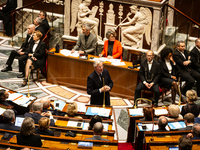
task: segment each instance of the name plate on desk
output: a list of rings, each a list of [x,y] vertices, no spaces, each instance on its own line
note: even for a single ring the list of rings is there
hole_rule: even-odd
[[[95,116],[93,115],[98,115],[104,117],[109,117],[110,111],[110,109],[95,107],[88,107],[86,114],[86,115]]]

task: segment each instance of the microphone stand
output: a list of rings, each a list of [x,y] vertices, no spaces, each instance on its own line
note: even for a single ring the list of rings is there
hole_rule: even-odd
[[[179,101],[178,106],[182,105],[181,104],[181,96],[180,83],[180,76],[178,79],[178,84],[179,96]]]
[[[153,111],[154,103],[152,103],[151,118],[152,116],[152,137],[151,137],[149,142],[151,143],[154,142],[153,134],[154,130],[154,124],[153,115],[154,117]]]
[[[29,69],[28,82],[28,92],[27,96],[29,99],[30,96],[29,87],[30,75],[31,71],[31,67],[30,65]]]
[[[103,108],[105,108],[105,89],[104,90],[103,103]],[[104,85],[105,87],[104,77],[102,77],[103,85],[104,89],[105,88]]]

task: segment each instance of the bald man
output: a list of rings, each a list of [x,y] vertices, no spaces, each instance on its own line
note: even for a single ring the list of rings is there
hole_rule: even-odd
[[[158,105],[158,101],[160,94],[158,82],[161,74],[160,64],[156,61],[152,58],[154,58],[154,54],[152,50],[149,50],[146,54],[146,59],[141,62],[141,68],[140,66],[139,76],[141,80],[138,85],[135,91],[135,97],[134,101],[136,102],[137,98],[140,98],[141,96],[141,90],[146,89],[151,89],[154,93],[154,95],[155,105],[153,106],[157,107]]]
[[[85,139],[95,140],[99,140],[110,141],[107,139],[101,138],[101,136],[103,129],[103,124],[100,122],[96,122],[98,123],[95,123],[93,128],[94,134],[92,138],[87,138]]]
[[[24,77],[25,65],[24,61],[26,61],[28,57],[28,50],[30,45],[33,41],[33,33],[35,30],[35,25],[33,24],[31,24],[29,25],[27,30],[28,30],[27,36],[25,41],[22,45],[20,49],[16,51],[16,50],[11,51],[10,55],[6,63],[6,67],[0,71],[4,72],[11,71],[12,71],[12,67],[11,67],[15,58],[17,57],[18,58],[19,66],[19,72],[21,72],[23,73],[19,75],[16,77],[20,78]]]
[[[163,131],[167,131],[166,128],[167,124],[168,126],[168,121],[166,117],[162,116],[158,118],[158,127],[159,127],[157,131],[156,129],[156,132]]]
[[[54,104],[53,106],[48,98],[43,98],[39,101],[42,103],[43,103],[43,112],[48,112],[49,110],[52,114],[53,115],[58,115],[60,114],[56,111],[58,110],[55,110]]]

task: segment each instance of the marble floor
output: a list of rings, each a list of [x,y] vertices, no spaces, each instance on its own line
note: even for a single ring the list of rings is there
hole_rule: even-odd
[[[40,77],[40,81],[36,82],[31,79],[30,84],[30,95],[32,96],[36,96],[38,101],[39,100],[44,97],[46,97],[53,100],[59,99],[67,102],[71,102],[75,101],[78,105],[82,105],[89,104],[89,100],[90,96],[88,95],[86,91],[82,90],[59,85],[46,83],[46,79],[41,75]],[[114,119],[113,128],[113,130],[116,130],[115,139],[116,139],[120,142],[126,142],[127,136],[127,132],[129,123],[129,119],[127,111],[127,108],[129,108],[133,106],[133,102],[123,98],[117,97],[111,97],[111,104],[113,107],[113,112],[112,119]],[[19,92],[26,94],[28,93],[28,89],[27,86],[26,86],[22,88],[21,85],[23,81],[22,78],[17,78],[17,75],[19,75],[18,68],[18,60],[15,59],[12,66],[13,67],[13,71],[5,72],[0,72],[0,85]],[[17,49],[18,48],[13,48],[5,44],[8,39],[7,37],[5,38],[0,36],[0,70],[4,68],[5,64],[10,53],[13,49]],[[169,94],[166,98],[165,96],[165,101],[162,103],[160,98],[159,105],[168,104],[172,102],[168,99],[170,99],[170,95]],[[148,106],[151,104],[146,103],[142,103],[144,104],[139,104],[139,106]],[[3,45],[3,47],[1,43],[5,43]],[[36,79],[36,75],[34,78]],[[177,99],[178,101],[178,96]]]

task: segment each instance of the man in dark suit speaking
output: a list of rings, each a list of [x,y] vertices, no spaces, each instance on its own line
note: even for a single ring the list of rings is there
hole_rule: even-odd
[[[103,105],[104,92],[105,90],[105,105],[110,105],[110,96],[109,91],[112,89],[113,85],[113,81],[112,81],[108,71],[107,69],[103,69],[103,63],[99,60],[95,60],[93,64],[95,70],[88,76],[87,81],[87,92],[90,96],[91,94],[90,104],[97,105]]]

